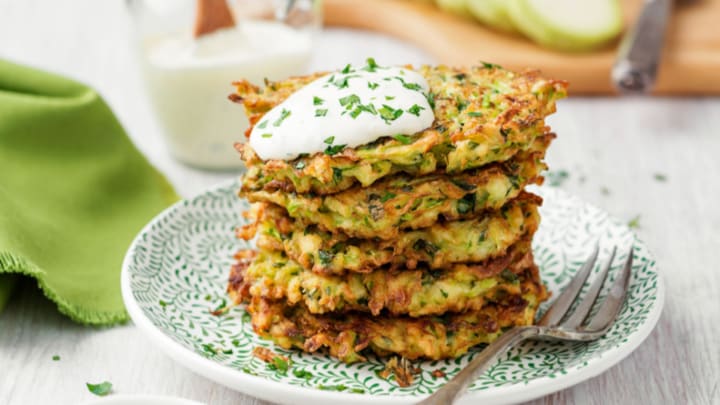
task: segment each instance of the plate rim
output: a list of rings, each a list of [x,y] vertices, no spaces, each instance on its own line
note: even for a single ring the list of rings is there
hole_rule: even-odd
[[[123,301],[133,323],[163,352],[169,357],[195,373],[235,390],[265,400],[286,403],[301,398],[317,400],[319,404],[335,404],[342,400],[347,404],[362,404],[371,400],[375,403],[393,405],[413,403],[426,398],[430,394],[410,395],[378,395],[325,391],[312,388],[292,385],[247,374],[218,363],[190,350],[165,333],[148,318],[132,294],[130,267],[131,257],[143,236],[172,212],[185,207],[188,203],[213,193],[240,186],[236,179],[214,185],[191,197],[178,201],[158,214],[140,230],[131,243],[123,259],[120,281]],[[565,374],[553,377],[545,376],[536,378],[524,384],[516,384],[467,393],[460,398],[459,404],[469,404],[481,399],[498,405],[525,401],[565,389],[603,373],[627,357],[644,342],[654,329],[663,311],[666,293],[664,279],[655,260],[654,271],[657,275],[657,294],[646,321],[630,336],[635,335],[634,339],[602,352],[601,356],[592,358],[581,368],[572,368]],[[577,198],[581,203],[607,214],[607,212],[561,189],[552,189],[567,198]],[[633,242],[642,244],[650,257],[655,258],[649,247],[632,231]],[[616,218],[608,213],[610,219]]]

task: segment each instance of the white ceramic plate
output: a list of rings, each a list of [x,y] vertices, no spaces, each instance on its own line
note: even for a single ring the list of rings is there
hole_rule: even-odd
[[[84,403],[81,405],[205,405],[207,404],[176,397],[172,397],[148,395],[116,395],[114,394],[107,397],[98,398]]]
[[[194,198],[180,202],[164,211],[143,229],[131,246],[123,263],[122,290],[126,306],[134,322],[158,347],[172,358],[199,374],[232,388],[263,399],[281,403],[346,404],[406,404],[416,402],[438,388],[479,352],[478,348],[457,359],[419,363],[422,372],[410,387],[402,388],[375,375],[384,367],[381,360],[373,358],[364,363],[345,365],[326,355],[283,350],[256,336],[242,307],[235,307],[223,316],[212,316],[211,310],[226,305],[225,290],[232,254],[247,243],[235,239],[234,229],[245,222],[240,214],[249,204],[236,197],[237,183],[230,183],[212,189]],[[619,246],[619,254],[609,276],[611,280],[633,244],[634,264],[627,304],[607,336],[591,343],[551,343],[530,341],[512,350],[471,386],[462,403],[502,404],[527,400],[563,389],[599,374],[629,355],[649,334],[659,318],[664,300],[664,285],[649,250],[627,226],[600,210],[556,189],[533,189],[545,199],[541,211],[542,223],[533,243],[536,260],[549,289],[555,293],[568,282],[599,240],[601,248],[600,261],[606,261],[613,246]],[[250,353],[255,346],[267,347],[290,358],[293,367],[286,374],[269,368]],[[437,369],[443,370],[447,377],[435,378],[430,374]]]

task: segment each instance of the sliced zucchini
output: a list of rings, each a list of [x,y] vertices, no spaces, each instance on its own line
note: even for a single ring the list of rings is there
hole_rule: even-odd
[[[536,42],[550,48],[566,51],[586,51],[598,48],[617,36],[622,31],[622,17],[619,0],[506,0],[508,15],[517,29]]]
[[[484,24],[492,28],[506,32],[517,32],[507,12],[507,0],[467,0],[467,7],[471,14],[478,20]]]

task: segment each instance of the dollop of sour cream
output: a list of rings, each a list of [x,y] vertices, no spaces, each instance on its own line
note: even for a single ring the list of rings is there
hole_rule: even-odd
[[[385,136],[407,137],[430,127],[434,120],[434,113],[428,101],[429,86],[424,77],[412,70],[396,67],[380,67],[371,58],[365,67],[355,68],[349,65],[341,71],[321,77],[302,88],[265,114],[250,133],[249,144],[262,160],[275,159],[292,160],[303,154],[322,152],[331,155],[341,152],[346,146],[351,148],[366,144]]]

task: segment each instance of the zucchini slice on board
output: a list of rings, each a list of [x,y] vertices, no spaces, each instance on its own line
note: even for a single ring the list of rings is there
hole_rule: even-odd
[[[477,20],[490,27],[501,31],[513,33],[517,31],[508,15],[507,8],[507,0],[467,0],[467,8]]]
[[[436,5],[442,10],[457,15],[469,18],[472,18],[472,14],[470,12],[467,7],[467,0],[435,0]]]
[[[588,51],[602,46],[618,35],[622,29],[622,15],[618,0],[506,0],[506,4],[509,17],[517,29],[537,43],[554,49],[566,51]]]

